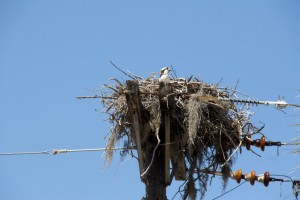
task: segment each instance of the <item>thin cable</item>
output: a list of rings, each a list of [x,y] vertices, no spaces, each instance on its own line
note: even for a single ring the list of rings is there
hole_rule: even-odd
[[[0,153],[0,156],[4,156],[19,155],[27,155],[42,154],[55,155],[63,153],[67,153],[72,152],[70,153],[83,152],[101,151],[112,150],[120,150],[135,149],[135,147],[123,148],[125,147],[120,147],[116,148],[109,148],[111,149],[103,148],[99,148],[81,149],[56,149],[43,151],[35,152],[14,152],[4,153]]]
[[[99,151],[114,150],[133,150],[137,148],[134,146],[130,146],[132,147],[126,147],[108,148],[98,148],[80,149],[57,149],[49,150],[34,152],[10,152],[4,153],[6,152],[0,152],[0,156],[4,156],[19,155],[27,155],[42,154],[55,155],[63,153],[67,153],[85,152]],[[158,144],[161,145],[171,145],[180,142],[170,142],[172,143],[168,143]]]
[[[275,176],[280,177],[289,178],[287,179],[277,179],[277,181],[286,182],[293,182],[294,180],[289,176],[285,175],[271,174],[269,175],[275,177],[273,176],[277,177]]]
[[[43,151],[39,152],[16,152],[4,153],[0,153],[0,155],[8,156],[13,155],[25,155],[40,154],[51,154],[51,152],[49,151]]]
[[[223,196],[228,193],[231,192],[241,186],[246,182],[248,181],[245,181],[243,182],[237,186],[225,192],[211,200],[215,200],[222,197]]]

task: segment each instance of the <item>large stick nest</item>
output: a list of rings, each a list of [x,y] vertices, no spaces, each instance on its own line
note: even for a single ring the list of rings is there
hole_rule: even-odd
[[[170,145],[176,144],[179,152],[183,152],[184,159],[184,163],[186,167],[186,177],[185,184],[182,190],[182,199],[186,198],[195,199],[199,191],[202,199],[206,190],[208,175],[202,172],[206,170],[222,170],[225,188],[230,168],[233,163],[234,153],[241,144],[242,138],[246,135],[250,135],[258,129],[251,124],[249,120],[250,113],[246,105],[242,109],[238,109],[234,103],[229,101],[221,101],[217,100],[218,97],[229,98],[234,98],[237,91],[229,88],[222,88],[217,84],[207,84],[195,78],[191,80],[186,80],[175,78],[167,81],[172,88],[172,93],[164,95],[172,120],[172,127],[171,134],[176,136],[174,136]],[[103,86],[109,88],[110,92],[103,92],[101,96],[105,111],[109,116],[110,123],[112,124],[108,138],[105,161],[109,165],[113,156],[113,149],[118,141],[123,140],[125,149],[122,153],[123,157],[136,146],[135,139],[132,129],[132,123],[125,95],[128,91],[125,84],[113,78],[114,84]],[[153,135],[163,124],[161,117],[161,110],[159,90],[161,84],[155,76],[151,76],[146,79],[137,78],[139,84],[139,88],[144,128],[142,138],[142,142],[153,136]],[[173,103],[168,105],[171,96]],[[199,181],[199,187],[194,183]]]

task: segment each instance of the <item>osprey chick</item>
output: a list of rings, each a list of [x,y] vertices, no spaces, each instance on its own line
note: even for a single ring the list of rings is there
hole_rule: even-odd
[[[167,79],[171,79],[169,77],[169,71],[172,71],[167,67],[165,67],[160,70],[160,75],[159,82],[166,81]]]

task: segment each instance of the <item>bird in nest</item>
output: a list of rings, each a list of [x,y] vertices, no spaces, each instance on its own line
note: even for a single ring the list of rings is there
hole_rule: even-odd
[[[171,80],[171,78],[169,76],[169,71],[172,71],[167,67],[165,67],[160,70],[160,75],[159,82],[168,81],[166,80]]]

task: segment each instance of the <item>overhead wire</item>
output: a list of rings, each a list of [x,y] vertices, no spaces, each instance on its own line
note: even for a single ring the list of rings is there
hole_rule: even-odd
[[[0,152],[0,156],[21,155],[27,155],[44,154],[56,155],[58,154],[65,153],[88,152],[98,151],[115,150],[129,150],[137,148],[134,146],[130,146],[132,147],[118,147],[109,149],[105,148],[94,148],[76,149],[55,149],[42,151],[38,151],[20,152]],[[284,146],[295,145],[300,145],[300,142],[285,143],[277,142],[271,142],[269,141],[265,143],[269,146],[281,146],[286,145]],[[181,142],[179,141],[176,142],[165,143],[159,144],[161,145],[159,146],[170,145]]]
[[[41,151],[36,151],[16,152],[0,152],[0,156],[4,156],[25,155],[39,155],[37,154],[46,155],[56,155],[66,153],[90,152],[104,151],[109,150],[116,150],[114,151],[121,150],[129,150],[136,149],[136,147],[135,146],[131,146],[129,147],[119,147],[107,149],[108,148],[94,148],[74,149],[56,149]],[[296,199],[298,199],[298,195],[300,192],[300,180],[294,180],[290,177],[289,176],[273,174],[272,176],[283,177],[288,178],[286,179],[272,178],[271,181],[287,182],[291,182],[293,183],[292,188]],[[219,199],[220,198],[226,194],[236,189],[245,183],[246,181],[233,188],[214,198],[213,200]],[[298,143],[281,143],[281,145],[298,145]],[[173,143],[169,143],[159,144],[162,145],[170,145],[177,142],[171,142]]]
[[[113,150],[132,150],[136,149],[136,146],[131,146],[129,147],[125,147],[107,148],[94,148],[76,149],[56,149],[41,151],[22,152],[0,152],[0,156],[4,156],[21,155],[33,155],[37,154],[54,155],[65,153],[69,153],[86,152],[100,151]],[[160,144],[160,146],[170,145],[181,142],[179,141],[177,142],[173,142]]]
[[[87,149],[55,149],[42,151],[32,152],[9,152],[5,153],[1,152],[0,155],[1,156],[22,155],[28,155],[41,154],[56,155],[64,153],[69,153],[86,152],[101,151],[105,151],[109,149],[105,148],[89,148]],[[136,147],[125,147],[127,148],[122,147],[118,147],[116,148],[112,148],[109,150],[124,150],[133,149]]]

